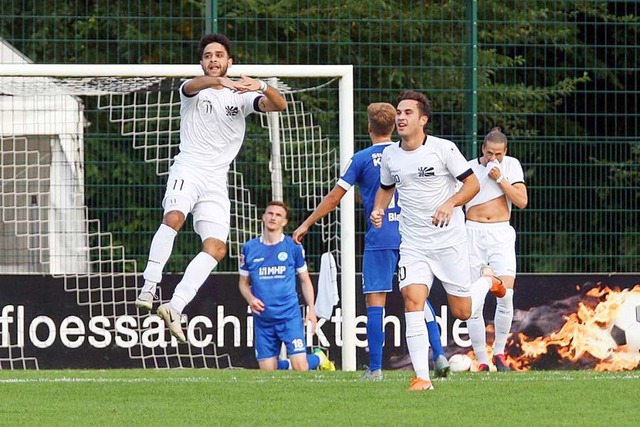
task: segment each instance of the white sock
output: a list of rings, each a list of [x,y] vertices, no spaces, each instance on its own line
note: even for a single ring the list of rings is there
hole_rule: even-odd
[[[466,321],[469,335],[475,356],[479,364],[489,364],[486,342],[486,330],[482,307],[481,307]]]
[[[485,299],[488,292],[492,285],[492,279],[489,277],[479,277],[476,281],[472,283],[470,287],[471,301],[471,316],[474,316],[475,313],[484,306]]]
[[[410,357],[416,376],[430,381],[429,370],[429,347],[428,332],[424,318],[424,311],[418,311],[416,312],[405,312],[406,329],[405,334]]]
[[[184,300],[183,298],[177,295],[173,295],[170,301],[169,302],[170,306],[176,310],[181,314],[184,309],[189,301]]]
[[[514,313],[513,300],[513,296],[514,292],[513,289],[507,289],[504,297],[497,299],[497,305],[494,319],[495,333],[495,340],[493,352],[494,354],[504,354],[505,345],[511,328]]]
[[[176,287],[174,294],[171,300],[171,305],[181,313],[186,305],[194,298],[197,292],[218,263],[215,258],[205,252],[201,252],[188,264],[183,277]]]
[[[156,291],[157,283],[147,280],[145,280],[145,282],[141,290],[141,294],[143,292],[149,292],[153,294],[154,296],[156,293]]]
[[[144,271],[143,276],[147,282],[152,282],[154,285],[162,281],[162,272],[171,254],[173,245],[177,232],[172,228],[164,224],[161,224],[154,236],[151,243],[147,265]],[[145,287],[148,285],[145,281]]]

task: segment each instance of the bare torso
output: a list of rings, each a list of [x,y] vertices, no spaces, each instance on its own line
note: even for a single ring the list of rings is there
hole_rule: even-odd
[[[507,204],[506,196],[502,196],[478,205],[476,205],[467,210],[466,215],[466,219],[469,220],[484,223],[506,222],[510,220],[510,211]]]

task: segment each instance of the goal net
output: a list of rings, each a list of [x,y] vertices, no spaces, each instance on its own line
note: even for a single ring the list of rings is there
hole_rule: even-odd
[[[187,78],[203,74],[198,65],[52,65],[0,63],[0,177],[0,243],[11,250],[0,256],[0,274],[40,273],[62,278],[66,291],[75,293],[78,304],[87,308],[89,316],[133,316],[141,330],[158,321],[157,316],[139,316],[133,302],[142,285],[143,253],[133,248],[125,235],[114,236],[114,224],[104,224],[129,205],[114,202],[107,215],[95,215],[86,202],[97,190],[87,191],[87,169],[107,161],[113,174],[127,174],[125,158],[108,158],[108,149],[99,161],[87,154],[88,141],[112,145],[114,140],[126,141],[131,157],[142,159],[132,167],[148,168],[157,179],[155,183],[133,182],[129,194],[138,194],[140,186],[161,183],[179,144],[179,85]],[[261,233],[261,213],[267,200],[281,199],[301,212],[299,222],[311,212],[335,183],[341,169],[353,154],[352,70],[350,66],[281,66],[235,65],[228,72],[232,79],[242,74],[264,79],[284,93],[289,106],[286,112],[258,114],[248,128],[245,145],[228,174],[232,216],[227,264],[235,272],[241,244]],[[353,192],[347,193],[339,208],[316,226],[323,244],[311,251],[305,239],[306,253],[319,259],[322,251],[331,251],[338,261],[341,287],[342,341],[343,370],[355,370],[355,245]],[[128,349],[132,358],[140,360],[142,367],[229,367],[234,363],[214,347],[172,346],[150,349],[141,344]],[[137,208],[152,212],[158,224],[160,196]],[[271,143],[258,144],[261,138]]]

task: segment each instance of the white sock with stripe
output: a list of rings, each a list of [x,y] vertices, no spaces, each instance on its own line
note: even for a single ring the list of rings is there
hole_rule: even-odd
[[[181,313],[186,305],[193,299],[200,288],[218,263],[217,260],[205,252],[201,252],[188,264],[183,277],[176,287],[174,294],[171,300],[171,305]]]
[[[507,289],[504,297],[497,299],[497,305],[494,319],[495,333],[494,354],[504,354],[505,345],[511,328],[514,313],[513,298],[514,293],[513,289]]]
[[[424,311],[417,311],[415,312],[405,312],[406,330],[405,334],[408,350],[416,376],[430,381],[429,366],[429,347],[428,332],[424,318]]]

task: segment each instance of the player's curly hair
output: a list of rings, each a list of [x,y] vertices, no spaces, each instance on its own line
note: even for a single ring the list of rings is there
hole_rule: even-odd
[[[228,38],[222,34],[215,33],[205,35],[201,38],[199,42],[198,49],[199,56],[201,59],[207,45],[214,43],[218,43],[222,45],[226,50],[227,54],[231,59],[232,56],[231,51],[231,47],[230,42]]]

